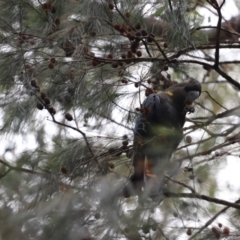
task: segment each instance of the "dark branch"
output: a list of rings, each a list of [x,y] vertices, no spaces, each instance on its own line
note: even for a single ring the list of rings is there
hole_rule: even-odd
[[[240,211],[240,205],[238,203],[234,203],[226,201],[221,199],[210,197],[205,195],[199,194],[195,192],[196,193],[182,193],[168,192],[164,192],[165,197],[170,198],[190,198],[194,199],[195,198],[207,201],[208,202],[212,202],[217,204],[224,205],[228,207],[233,207],[231,208],[239,209]]]

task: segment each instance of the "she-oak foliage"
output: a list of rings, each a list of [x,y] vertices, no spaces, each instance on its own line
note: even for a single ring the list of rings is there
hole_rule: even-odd
[[[226,21],[222,14],[227,1],[204,0],[114,1],[68,0],[43,1],[39,0],[0,0],[0,48],[1,136],[3,147],[0,162],[1,195],[0,206],[0,239],[82,239],[216,239],[237,239],[240,233],[238,200],[218,198],[219,194],[229,189],[219,189],[217,173],[229,156],[239,157],[239,134],[238,77],[238,61],[235,57],[239,51],[238,16]],[[151,200],[132,197],[126,200],[120,196],[119,192],[132,172],[131,159],[134,122],[145,96],[165,89],[176,82],[186,82],[191,76],[202,83],[202,96],[195,102],[195,113],[188,116],[184,131],[184,138],[171,160],[182,164],[177,176],[167,177],[165,198],[160,204]],[[200,13],[201,9],[214,12],[218,20],[217,26],[208,27],[201,24],[204,18]],[[22,148],[18,147],[19,137],[27,144]],[[16,144],[15,150],[5,143],[6,139],[12,144]],[[226,58],[226,48],[233,58]],[[225,222],[219,222],[218,217],[224,216]]]

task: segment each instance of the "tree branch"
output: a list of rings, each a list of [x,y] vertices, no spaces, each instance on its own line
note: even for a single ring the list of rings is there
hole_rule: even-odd
[[[3,160],[0,159],[0,163],[1,163],[9,168],[10,172],[9,170],[10,173],[11,170],[27,173],[40,175],[44,173],[42,173],[37,171],[24,168],[16,167],[11,165],[7,162]],[[5,175],[8,173],[7,171],[6,173],[5,171]]]
[[[211,218],[193,235],[189,238],[189,240],[193,239],[200,233],[205,229],[219,216],[223,213],[227,211],[230,207],[231,206],[226,206],[228,207],[225,207]],[[240,201],[240,200],[239,198],[236,202],[235,200],[235,203],[239,203]]]
[[[237,209],[239,209],[240,211],[240,205],[238,203],[234,203],[226,201],[221,199],[210,197],[206,195],[199,194],[195,192],[193,193],[178,193],[165,191],[164,193],[165,197],[170,198],[190,198],[194,199],[195,198],[207,201],[208,202],[212,202],[218,204],[223,205]]]

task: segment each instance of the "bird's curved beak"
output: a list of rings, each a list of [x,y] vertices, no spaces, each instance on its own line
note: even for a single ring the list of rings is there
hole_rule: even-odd
[[[189,91],[187,94],[187,101],[185,101],[189,104],[191,104],[200,96],[200,92],[198,91]]]

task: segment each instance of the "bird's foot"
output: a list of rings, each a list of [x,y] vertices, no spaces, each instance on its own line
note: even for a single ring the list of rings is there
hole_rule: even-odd
[[[190,113],[194,113],[195,112],[195,108],[191,105],[186,104],[184,108],[184,111],[190,114]]]

